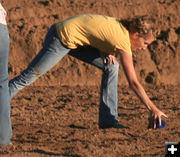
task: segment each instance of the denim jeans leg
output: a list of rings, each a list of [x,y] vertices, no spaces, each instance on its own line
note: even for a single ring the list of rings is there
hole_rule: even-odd
[[[109,65],[105,65],[105,66],[102,78],[101,89],[100,107],[99,118],[99,125],[101,126],[106,125],[110,125],[114,123],[118,122],[118,110],[117,112],[118,106],[118,78],[119,64],[116,60],[115,64]]]
[[[45,40],[44,45],[42,49],[39,53],[30,64],[27,69],[23,71],[20,75],[11,80],[10,79],[9,86],[10,96],[11,98],[17,94],[20,90],[32,83],[49,70],[59,62],[70,50],[70,49],[64,47],[57,36],[56,27],[57,26],[53,25],[48,32]]]
[[[118,120],[118,110],[117,112],[118,104],[118,78],[119,64],[116,60],[115,64],[109,65],[110,64],[105,64],[103,63],[103,59],[101,58],[100,53],[97,49],[90,47],[81,47],[75,50],[71,50],[69,54],[70,55],[78,59],[95,66],[102,70],[103,72],[101,87],[100,100],[99,122],[99,125],[106,125],[116,123]]]
[[[9,144],[11,139],[12,133],[11,121],[10,116],[10,109],[11,111],[10,104],[9,94],[8,81],[8,64],[9,46],[9,36],[8,29],[6,25],[0,24],[0,145],[5,145]]]

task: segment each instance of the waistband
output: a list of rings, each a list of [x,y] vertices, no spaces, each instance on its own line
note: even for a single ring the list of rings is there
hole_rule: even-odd
[[[63,44],[58,34],[57,29],[57,23],[56,23],[51,26],[54,30],[55,35],[59,40],[60,42],[63,46],[64,47],[68,49],[70,49],[65,45]]]
[[[0,23],[0,27],[5,28],[7,28],[7,25],[2,23]]]

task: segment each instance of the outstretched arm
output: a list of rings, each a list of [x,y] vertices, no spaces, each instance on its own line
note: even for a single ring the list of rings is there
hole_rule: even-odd
[[[160,126],[161,124],[161,117],[163,116],[167,118],[167,115],[166,115],[156,107],[153,103],[149,98],[146,93],[144,89],[137,79],[137,78],[133,63],[133,58],[131,54],[124,52],[123,52],[120,50],[118,50],[120,54],[121,58],[121,62],[125,73],[128,81],[129,85],[136,94],[147,108],[148,109],[150,113],[151,119],[153,119],[153,125],[150,127],[155,128],[156,128],[156,119],[160,120],[159,121]]]

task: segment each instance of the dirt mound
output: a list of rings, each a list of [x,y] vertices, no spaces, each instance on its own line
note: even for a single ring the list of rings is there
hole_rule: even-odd
[[[10,70],[10,77],[13,77],[21,72],[38,52],[42,46],[43,40],[48,29],[53,23],[58,22],[73,15],[85,13],[94,13],[118,17],[119,18],[124,18],[142,15],[149,15],[156,19],[154,25],[158,26],[161,33],[156,42],[154,42],[146,52],[140,52],[137,56],[137,64],[136,66],[137,74],[142,83],[149,84],[157,84],[161,83],[168,84],[180,84],[180,70],[176,70],[180,68],[180,20],[179,16],[180,12],[180,2],[177,0],[137,0],[128,1],[116,0],[101,0],[97,1],[93,0],[85,1],[87,0],[48,0],[21,0],[21,2],[18,0],[5,0],[4,5],[8,12],[8,24],[11,37],[11,47],[9,68]],[[51,85],[99,85],[101,76],[101,72],[97,69],[89,65],[83,63],[73,58],[66,56],[60,63],[34,84],[42,85],[46,84]],[[123,73],[120,71],[120,75],[119,84],[127,84]]]

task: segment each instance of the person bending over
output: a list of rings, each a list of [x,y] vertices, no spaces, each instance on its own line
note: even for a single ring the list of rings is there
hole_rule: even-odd
[[[83,14],[81,15],[74,16],[51,26],[46,36],[43,47],[38,54],[24,71],[18,76],[9,81],[9,85],[11,98],[15,95],[22,89],[32,83],[58,63],[66,54],[70,55],[78,59],[97,67],[103,71],[101,86],[100,97],[99,123],[99,127],[103,129],[106,128],[120,128],[124,127],[118,122],[118,78],[119,64],[116,59],[115,55],[120,55],[120,59],[128,81],[129,85],[149,111],[150,113],[150,117],[153,121],[151,128],[156,128],[156,119],[158,119],[161,126],[161,120],[162,116],[167,117],[167,115],[157,108],[149,98],[144,89],[137,79],[133,63],[133,53],[140,49],[145,50],[149,44],[151,44],[155,39],[154,32],[149,19],[143,16],[130,20],[122,20],[112,17],[94,14]]]

